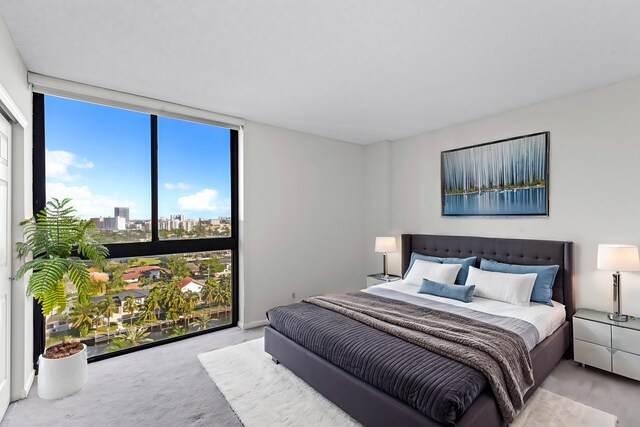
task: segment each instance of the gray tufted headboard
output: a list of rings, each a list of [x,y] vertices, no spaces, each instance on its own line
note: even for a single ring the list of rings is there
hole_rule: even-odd
[[[408,269],[412,252],[439,257],[457,257],[461,258],[473,256],[477,257],[476,267],[479,267],[480,260],[484,258],[512,264],[545,265],[551,264],[560,266],[553,288],[553,299],[565,305],[568,320],[575,312],[575,308],[573,288],[573,242],[539,240],[495,238],[465,236],[402,234],[402,275]]]

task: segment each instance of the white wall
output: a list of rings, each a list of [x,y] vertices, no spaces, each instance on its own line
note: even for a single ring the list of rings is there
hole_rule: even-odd
[[[26,128],[16,124],[13,125],[12,152],[13,173],[12,171],[12,201],[13,242],[21,239],[19,221],[32,215],[32,130],[31,126],[32,108],[32,95],[27,80],[27,71],[1,16],[0,18],[0,84],[7,92],[22,114],[28,121]],[[33,377],[32,355],[33,351],[32,300],[25,296],[25,280],[14,281],[12,288],[11,377],[11,400],[26,397]]]
[[[243,288],[241,292],[241,326],[250,327],[265,319],[265,311],[274,306],[290,303],[314,294],[346,290],[357,290],[365,284],[364,248],[364,164],[365,148],[360,146],[260,124],[248,122],[244,130],[243,164],[244,198],[240,225],[243,236]]]
[[[366,146],[365,153],[365,207],[366,211],[364,216],[365,232],[367,237],[364,241],[366,258],[366,268],[367,274],[381,273],[383,269],[383,255],[374,253],[375,237],[380,236],[388,236],[391,228],[391,218],[392,208],[389,202],[391,195],[391,141],[384,141]]]
[[[640,244],[640,78],[464,124],[396,141],[391,144],[391,225],[387,232],[397,235],[404,233],[427,233],[565,240],[575,241],[575,289],[578,306],[610,311],[612,297],[610,273],[596,270],[596,252],[598,243]],[[440,152],[446,150],[541,131],[550,131],[550,216],[546,218],[463,218],[442,217],[440,213]],[[640,316],[640,273],[623,273],[622,284],[623,311]],[[394,254],[391,262],[394,273],[400,270],[399,254]],[[366,256],[372,260],[376,255],[369,251]],[[378,149],[369,146],[366,151]],[[365,238],[371,241],[373,233]]]

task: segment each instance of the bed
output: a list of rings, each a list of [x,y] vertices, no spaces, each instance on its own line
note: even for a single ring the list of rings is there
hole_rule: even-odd
[[[502,426],[506,425],[490,387],[485,387],[465,409],[464,413],[452,423],[443,424],[427,416],[422,412],[362,380],[294,341],[270,325],[265,330],[265,351],[271,355],[275,361],[282,364],[358,421],[367,426],[437,426],[441,425],[474,426]],[[570,357],[572,336],[570,320],[575,311],[572,281],[572,242],[456,236],[405,234],[402,238],[402,274],[408,270],[412,253],[443,257],[463,257],[476,256],[478,260],[485,258],[512,264],[543,265],[555,264],[560,266],[552,288],[553,300],[563,305],[565,312],[564,322],[552,333],[533,348],[530,352],[534,383],[524,396],[525,402],[564,356]]]

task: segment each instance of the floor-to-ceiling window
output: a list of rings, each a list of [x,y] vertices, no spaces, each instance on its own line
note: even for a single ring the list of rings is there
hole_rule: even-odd
[[[104,266],[92,269],[93,287],[88,301],[78,301],[72,283],[67,284],[68,302],[64,312],[54,312],[45,319],[36,313],[36,355],[46,346],[60,341],[65,337],[76,338],[87,344],[89,357],[95,359],[233,325],[237,322],[237,175],[238,131],[196,120],[163,116],[48,95],[34,94],[34,210],[38,212],[50,198],[70,198],[80,217],[92,220],[110,252],[110,257]]]

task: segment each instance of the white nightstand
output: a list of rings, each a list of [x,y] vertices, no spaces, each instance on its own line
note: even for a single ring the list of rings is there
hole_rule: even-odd
[[[369,274],[371,275],[367,275],[366,282],[367,287],[369,287],[385,283],[396,281],[401,279],[401,277],[396,275],[388,275],[388,279],[382,279],[380,278],[380,274]]]
[[[574,361],[595,367],[640,381],[640,320],[630,316],[629,322],[615,322],[608,319],[607,313],[588,309],[579,309],[573,317]]]

